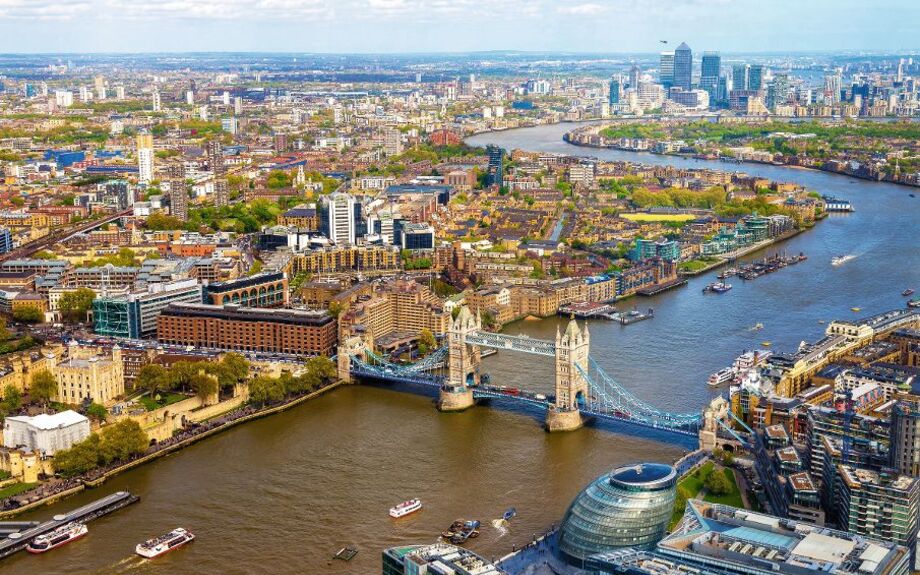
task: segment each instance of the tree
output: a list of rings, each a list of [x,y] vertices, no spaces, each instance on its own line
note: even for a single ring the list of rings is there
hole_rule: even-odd
[[[57,393],[58,386],[55,377],[47,370],[42,370],[33,375],[29,391],[31,399],[39,403],[44,407]]]
[[[220,387],[217,378],[211,375],[199,373],[192,377],[190,381],[190,385],[199,398],[203,400],[217,393]]]
[[[237,383],[243,381],[249,376],[250,363],[241,354],[235,353],[228,353],[223,356],[221,362],[228,370]]]
[[[263,406],[268,403],[280,401],[284,398],[285,392],[282,382],[280,380],[263,376],[260,376],[253,379],[249,382],[250,400],[254,403]]]
[[[419,337],[419,350],[422,355],[425,355],[437,347],[437,340],[431,331],[427,329],[421,329]]]
[[[15,412],[22,406],[22,394],[20,390],[11,384],[8,385],[3,388],[3,400],[0,404],[0,409],[5,413]]]
[[[86,415],[90,418],[95,420],[99,422],[104,422],[108,414],[107,410],[103,405],[96,403],[92,403],[87,407],[86,411]]]
[[[98,434],[93,433],[85,440],[74,445],[69,449],[57,451],[54,456],[54,466],[56,473],[66,477],[70,477],[88,472],[93,469],[98,465],[99,453],[99,444],[100,440]]]
[[[115,424],[105,427],[100,434],[99,451],[99,463],[106,464],[116,461],[124,461],[137,454],[142,453],[147,449],[149,442],[148,438],[138,422],[132,419],[124,419]]]
[[[725,495],[731,491],[731,485],[723,470],[714,470],[710,472],[704,481],[704,485],[708,493],[714,495]]]
[[[59,301],[59,307],[64,317],[70,321],[81,321],[86,319],[87,313],[92,306],[92,303],[96,296],[95,292],[91,289],[82,287],[72,292],[68,292],[62,295]]]
[[[37,307],[29,305],[27,306],[20,306],[15,308],[12,315],[16,321],[28,323],[39,323],[43,321],[44,315],[42,311]]]
[[[307,363],[307,372],[313,374],[322,382],[328,382],[337,378],[338,372],[336,364],[327,357],[321,356],[310,358]]]
[[[166,368],[161,365],[155,364],[148,364],[141,368],[135,382],[135,387],[146,389],[152,395],[156,394],[158,391],[165,390],[167,374]]]
[[[0,341],[5,341],[11,339],[12,335],[9,330],[7,324],[6,318],[0,315]]]

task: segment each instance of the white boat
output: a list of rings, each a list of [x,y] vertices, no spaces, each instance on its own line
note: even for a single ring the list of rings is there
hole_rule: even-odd
[[[737,373],[739,373],[752,368],[763,363],[773,355],[773,352],[768,350],[756,350],[752,351],[746,351],[735,360],[733,364],[733,370]]]
[[[88,529],[85,524],[75,522],[71,522],[55,529],[47,533],[35,537],[28,545],[26,549],[29,553],[37,554],[46,552],[66,544],[83,536],[88,533]]]
[[[394,518],[400,518],[420,510],[422,507],[421,499],[415,498],[399,504],[393,507],[389,511],[389,515]]]
[[[708,382],[709,386],[717,386],[732,380],[735,375],[734,369],[730,368],[725,368],[714,373],[709,377]]]
[[[840,255],[833,257],[831,262],[833,266],[839,266],[855,258],[855,255]]]
[[[154,558],[180,547],[194,540],[196,536],[186,529],[179,527],[164,535],[146,541],[137,545],[135,550],[138,555],[147,558]]]

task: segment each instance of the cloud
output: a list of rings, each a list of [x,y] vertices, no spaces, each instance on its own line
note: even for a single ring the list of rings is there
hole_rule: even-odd
[[[561,6],[557,8],[557,12],[563,14],[587,16],[593,16],[602,14],[608,11],[609,7],[607,6],[596,3],[585,3],[569,6]]]
[[[0,0],[0,19],[24,19],[57,20],[69,19],[92,11],[93,0],[60,0],[56,1],[44,0]]]

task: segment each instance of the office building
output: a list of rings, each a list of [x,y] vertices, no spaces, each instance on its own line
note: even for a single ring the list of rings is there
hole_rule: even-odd
[[[721,71],[721,58],[718,52],[704,52],[702,57],[701,72],[699,87],[708,93],[711,101],[716,101],[718,98],[717,90]]]
[[[333,243],[340,246],[354,245],[356,242],[355,199],[351,194],[336,192],[322,199],[319,207],[320,231]]]
[[[0,227],[0,254],[9,253],[12,249],[12,237],[11,233],[9,229],[4,227]]]
[[[436,543],[429,545],[418,545],[393,547],[383,551],[382,566],[382,575],[503,575],[505,572],[496,567],[489,561],[469,550],[444,543]]]
[[[154,166],[154,158],[153,137],[151,133],[143,132],[137,135],[137,152],[139,181],[144,184],[148,184],[153,180]]]
[[[746,64],[737,64],[732,67],[732,91],[748,91],[750,66]]]
[[[673,87],[680,88],[685,91],[689,91],[692,86],[692,52],[689,46],[685,43],[681,43],[674,52],[674,58]]]
[[[157,338],[161,343],[240,351],[333,356],[337,342],[337,321],[328,312],[279,309],[246,308],[231,304],[220,306],[201,304],[177,303],[168,306],[157,318]]]
[[[675,57],[675,52],[673,51],[660,52],[659,79],[660,82],[667,90],[674,85]]]
[[[878,538],[906,546],[913,545],[918,531],[918,506],[920,502],[920,482],[917,478],[886,471],[879,472],[839,464],[834,492],[834,505],[838,527],[854,534]]]
[[[891,467],[895,469],[902,474],[913,476],[920,476],[920,399],[915,396],[910,396],[911,400],[903,399],[895,404],[891,412],[890,456]]]
[[[879,538],[870,538],[723,505],[692,500],[687,503],[682,522],[651,551],[633,549],[619,550],[593,556],[588,563],[590,571],[604,575],[684,575],[696,573],[711,575],[806,575],[816,573],[840,575],[905,575],[910,572],[910,549]]]
[[[487,148],[488,162],[486,184],[490,186],[496,186],[500,188],[503,186],[503,163],[504,149],[490,144]]]
[[[67,449],[89,437],[90,433],[90,424],[87,418],[72,410],[68,410],[53,414],[40,414],[36,416],[11,416],[5,418],[3,429],[3,446],[10,448],[18,448],[28,452],[39,452],[45,456],[53,456],[55,452]]]
[[[748,73],[748,80],[747,89],[759,92],[764,90],[764,69],[763,65],[756,64],[750,66]]]
[[[401,237],[401,248],[407,250],[430,250],[434,249],[435,235],[435,230],[431,225],[423,223],[408,223],[403,224],[400,235]]]
[[[204,302],[215,305],[236,304],[247,307],[269,308],[286,306],[288,302],[288,282],[283,272],[266,272],[225,281],[210,283],[204,287]]]
[[[650,549],[664,537],[673,511],[676,494],[676,472],[670,465],[648,463],[621,467],[595,480],[576,497],[563,518],[558,537],[558,547],[561,557],[574,566],[584,568],[592,555],[623,548]]]
[[[168,304],[181,302],[202,303],[202,287],[195,278],[171,282],[150,284],[145,291],[97,297],[93,302],[93,329],[96,334],[106,336],[130,338],[146,338],[155,336],[157,316]]]
[[[622,86],[620,80],[617,78],[610,80],[609,85],[608,103],[613,104],[619,104],[622,96]]]

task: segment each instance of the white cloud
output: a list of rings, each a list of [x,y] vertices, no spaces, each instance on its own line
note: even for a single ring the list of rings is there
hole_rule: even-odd
[[[592,16],[599,15],[608,11],[609,7],[607,6],[596,3],[585,3],[569,6],[561,6],[557,8],[557,12],[564,14],[587,16]]]

